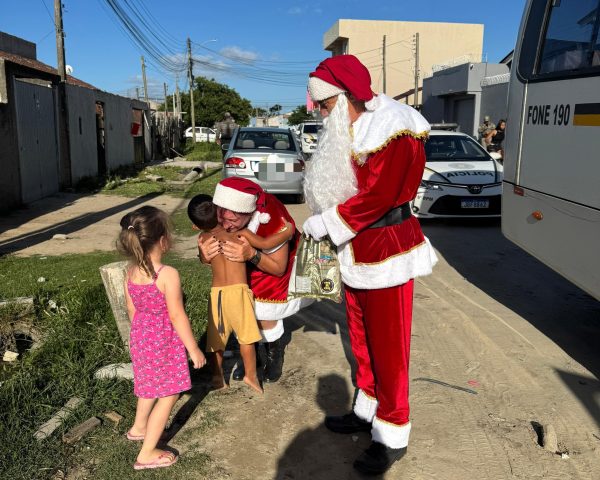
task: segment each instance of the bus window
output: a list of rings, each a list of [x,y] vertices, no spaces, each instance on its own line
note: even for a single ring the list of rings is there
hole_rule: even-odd
[[[554,0],[552,3],[547,30],[541,49],[542,54],[539,63],[539,74],[562,72],[585,69],[600,66],[600,41],[599,37],[600,15],[600,0]]]

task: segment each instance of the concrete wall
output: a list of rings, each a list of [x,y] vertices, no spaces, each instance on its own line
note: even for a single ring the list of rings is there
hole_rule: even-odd
[[[493,115],[493,112],[489,112],[488,102],[492,102],[494,111],[500,112],[507,110],[498,109],[497,105],[506,104],[506,90],[497,89],[487,95],[487,98],[483,98],[483,90],[491,87],[481,87],[482,80],[487,77],[509,73],[506,64],[466,63],[435,72],[431,77],[424,79],[423,101],[422,114],[432,123],[459,123],[459,131],[477,137],[477,129],[483,115]]]
[[[20,163],[14,83],[14,77],[25,78],[37,78],[43,80],[47,83],[52,83],[56,76],[42,72],[38,72],[23,66],[0,59],[0,92],[3,92],[0,102],[0,211],[9,209],[22,203],[21,188]]]
[[[74,184],[84,176],[94,176],[98,174],[97,134],[96,129],[96,102],[102,102],[104,106],[105,138],[105,151],[107,171],[115,169],[121,166],[134,164],[134,141],[131,132],[131,125],[133,121],[133,108],[143,109],[147,108],[145,103],[101,91],[69,85],[67,89],[68,93],[68,105],[72,180]],[[149,125],[145,120],[144,133],[148,151],[151,144]],[[145,161],[149,160],[150,156],[147,151]]]
[[[36,44],[0,31],[0,50],[17,55],[36,60]]]
[[[433,77],[423,79],[422,104],[422,108],[421,112],[428,122],[433,123],[447,123],[450,121],[445,118],[445,103],[444,98],[432,95]]]
[[[68,122],[70,139],[71,178],[74,185],[83,177],[97,175],[98,171],[95,106],[96,91],[76,86],[67,85]]]
[[[425,77],[430,76],[433,65],[445,63],[467,54],[474,59],[481,60],[482,52],[484,25],[478,24],[355,20],[340,19],[323,36],[323,46],[335,55],[343,53],[354,54],[368,67],[372,78],[372,88],[378,92],[383,92],[382,65],[382,48],[383,35],[386,35],[387,94],[392,97],[408,90],[414,88],[414,68],[413,35],[418,32],[420,36],[419,49],[421,80]]]
[[[16,120],[15,102],[0,103],[0,170],[2,173],[0,176],[0,212],[21,204],[21,186],[19,168],[19,153]],[[0,65],[0,80],[6,85],[6,91],[10,98],[14,98],[14,87],[11,80],[10,69],[7,65],[7,75],[3,75],[3,61]]]
[[[481,106],[479,120],[479,124],[483,124],[483,117],[488,114],[491,118],[491,121],[496,124],[499,119],[507,119],[508,83],[499,83],[501,84],[490,85],[482,87],[481,102]]]

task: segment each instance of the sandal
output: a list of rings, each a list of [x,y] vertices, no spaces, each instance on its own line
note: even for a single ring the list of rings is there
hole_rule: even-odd
[[[136,461],[133,466],[134,470],[152,469],[159,468],[168,467],[172,465],[177,462],[178,456],[171,452],[166,451],[158,457],[158,458],[151,462],[145,463],[141,463]],[[167,458],[171,459],[166,462],[161,462],[161,460]]]
[[[131,441],[143,441],[144,439],[144,435],[135,435],[131,434],[131,431],[128,431],[125,436],[126,436],[127,439]]]

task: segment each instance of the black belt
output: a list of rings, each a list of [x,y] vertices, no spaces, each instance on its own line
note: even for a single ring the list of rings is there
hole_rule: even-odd
[[[369,228],[378,228],[387,226],[398,225],[402,223],[406,220],[412,217],[411,209],[409,203],[407,202],[391,210],[379,220],[368,227]]]

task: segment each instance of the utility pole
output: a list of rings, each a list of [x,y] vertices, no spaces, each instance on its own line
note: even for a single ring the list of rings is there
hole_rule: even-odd
[[[168,113],[167,94],[167,86],[166,82],[163,83],[164,89],[164,101],[165,113],[165,117],[168,117]]]
[[[145,61],[143,56],[141,56],[142,75],[143,79],[144,93],[145,101],[148,105],[148,102],[149,104],[147,83],[145,65]]]
[[[193,84],[194,80],[193,75],[193,63],[191,47],[191,41],[189,37],[187,38],[188,58],[188,74],[189,78],[190,98],[190,106],[191,122],[192,132],[193,146],[196,142],[195,119],[194,99],[193,94]]]
[[[57,54],[57,68],[60,78],[60,82],[57,86],[57,92],[59,107],[59,159],[61,179],[60,183],[62,187],[70,187],[72,184],[72,179],[70,149],[70,141],[68,119],[67,88],[67,79],[65,55],[64,40],[65,35],[63,29],[62,6],[61,0],[54,0],[55,25]]]
[[[386,93],[386,35],[384,35],[383,38],[383,51],[382,49],[383,55],[382,61],[383,67],[382,73],[383,81],[383,86],[382,90],[385,95]]]
[[[139,92],[139,87],[135,87],[136,93],[136,97],[138,101],[140,99]]]
[[[58,66],[58,72],[60,76],[62,82],[66,82],[66,67],[65,58],[64,39],[64,35],[62,15],[62,5],[61,0],[54,0],[55,22]]]
[[[180,101],[180,97],[178,83],[178,75],[176,75],[176,82],[175,93],[174,106],[178,120],[180,119],[181,109]]]
[[[419,35],[418,31],[415,35],[415,60],[414,73],[415,77],[414,78],[415,82],[414,93],[414,107],[416,108],[418,104],[418,99],[419,77]]]

